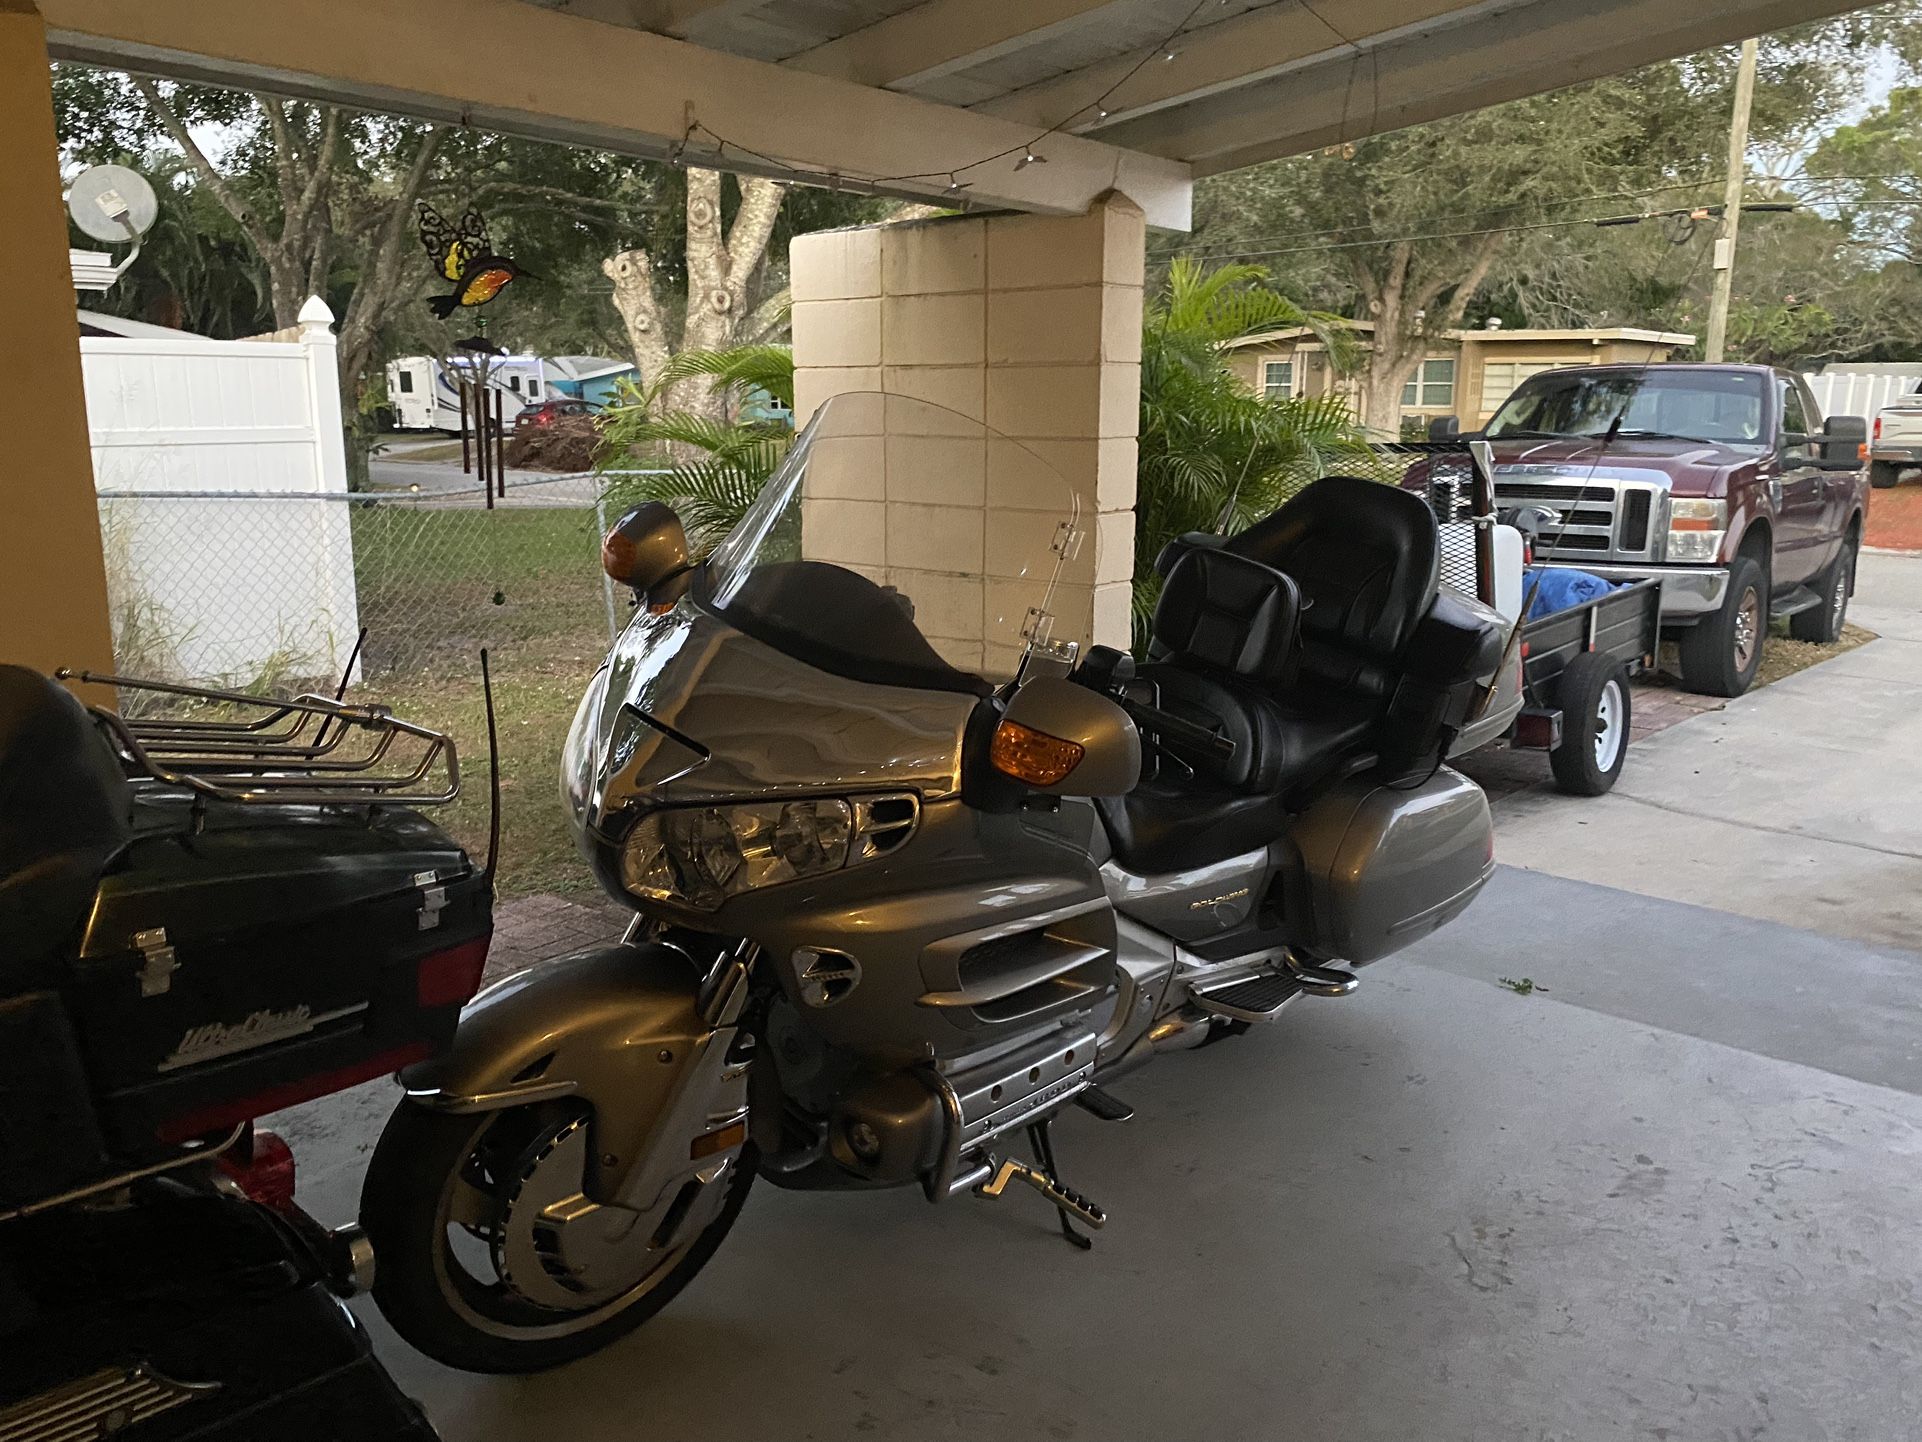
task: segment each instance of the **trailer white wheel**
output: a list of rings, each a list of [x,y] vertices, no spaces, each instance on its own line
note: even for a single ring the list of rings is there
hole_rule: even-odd
[[[1574,657],[1555,683],[1554,701],[1562,714],[1562,740],[1549,754],[1558,788],[1571,794],[1594,796],[1610,790],[1623,767],[1627,753],[1632,713],[1626,674],[1620,662],[1601,652],[1585,652]]]

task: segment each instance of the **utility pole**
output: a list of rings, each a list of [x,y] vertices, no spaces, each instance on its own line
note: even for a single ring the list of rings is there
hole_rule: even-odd
[[[1714,244],[1713,266],[1715,271],[1704,357],[1710,363],[1722,362],[1731,299],[1733,263],[1745,185],[1746,146],[1757,69],[1758,41],[1753,38],[1743,41],[1736,81],[1730,132],[1725,196],[1720,229]]]

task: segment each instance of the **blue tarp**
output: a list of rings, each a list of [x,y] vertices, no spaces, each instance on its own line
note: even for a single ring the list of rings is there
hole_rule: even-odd
[[[1590,573],[1563,567],[1535,567],[1525,571],[1523,589],[1525,595],[1534,592],[1526,620],[1532,621],[1607,594],[1615,588],[1613,583]]]

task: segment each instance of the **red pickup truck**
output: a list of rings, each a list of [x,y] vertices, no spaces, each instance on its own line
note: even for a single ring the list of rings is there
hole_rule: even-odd
[[[1739,696],[1754,681],[1770,619],[1786,617],[1797,638],[1827,642],[1839,636],[1852,588],[1866,505],[1866,422],[1857,416],[1823,419],[1803,378],[1789,371],[1752,365],[1661,364],[1561,368],[1528,378],[1497,410],[1482,434],[1494,447],[1496,505],[1548,509],[1536,559],[1618,580],[1659,579],[1662,631],[1678,640],[1683,684],[1708,695]]]

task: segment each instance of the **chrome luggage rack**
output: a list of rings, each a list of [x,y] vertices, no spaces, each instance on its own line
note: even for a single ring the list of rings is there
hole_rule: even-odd
[[[130,776],[189,791],[196,797],[255,804],[438,805],[453,802],[461,791],[455,743],[445,733],[399,718],[383,705],[355,705],[309,693],[285,699],[63,668],[57,679],[176,697],[240,712],[220,719],[171,716],[127,717],[103,707],[90,707]]]

